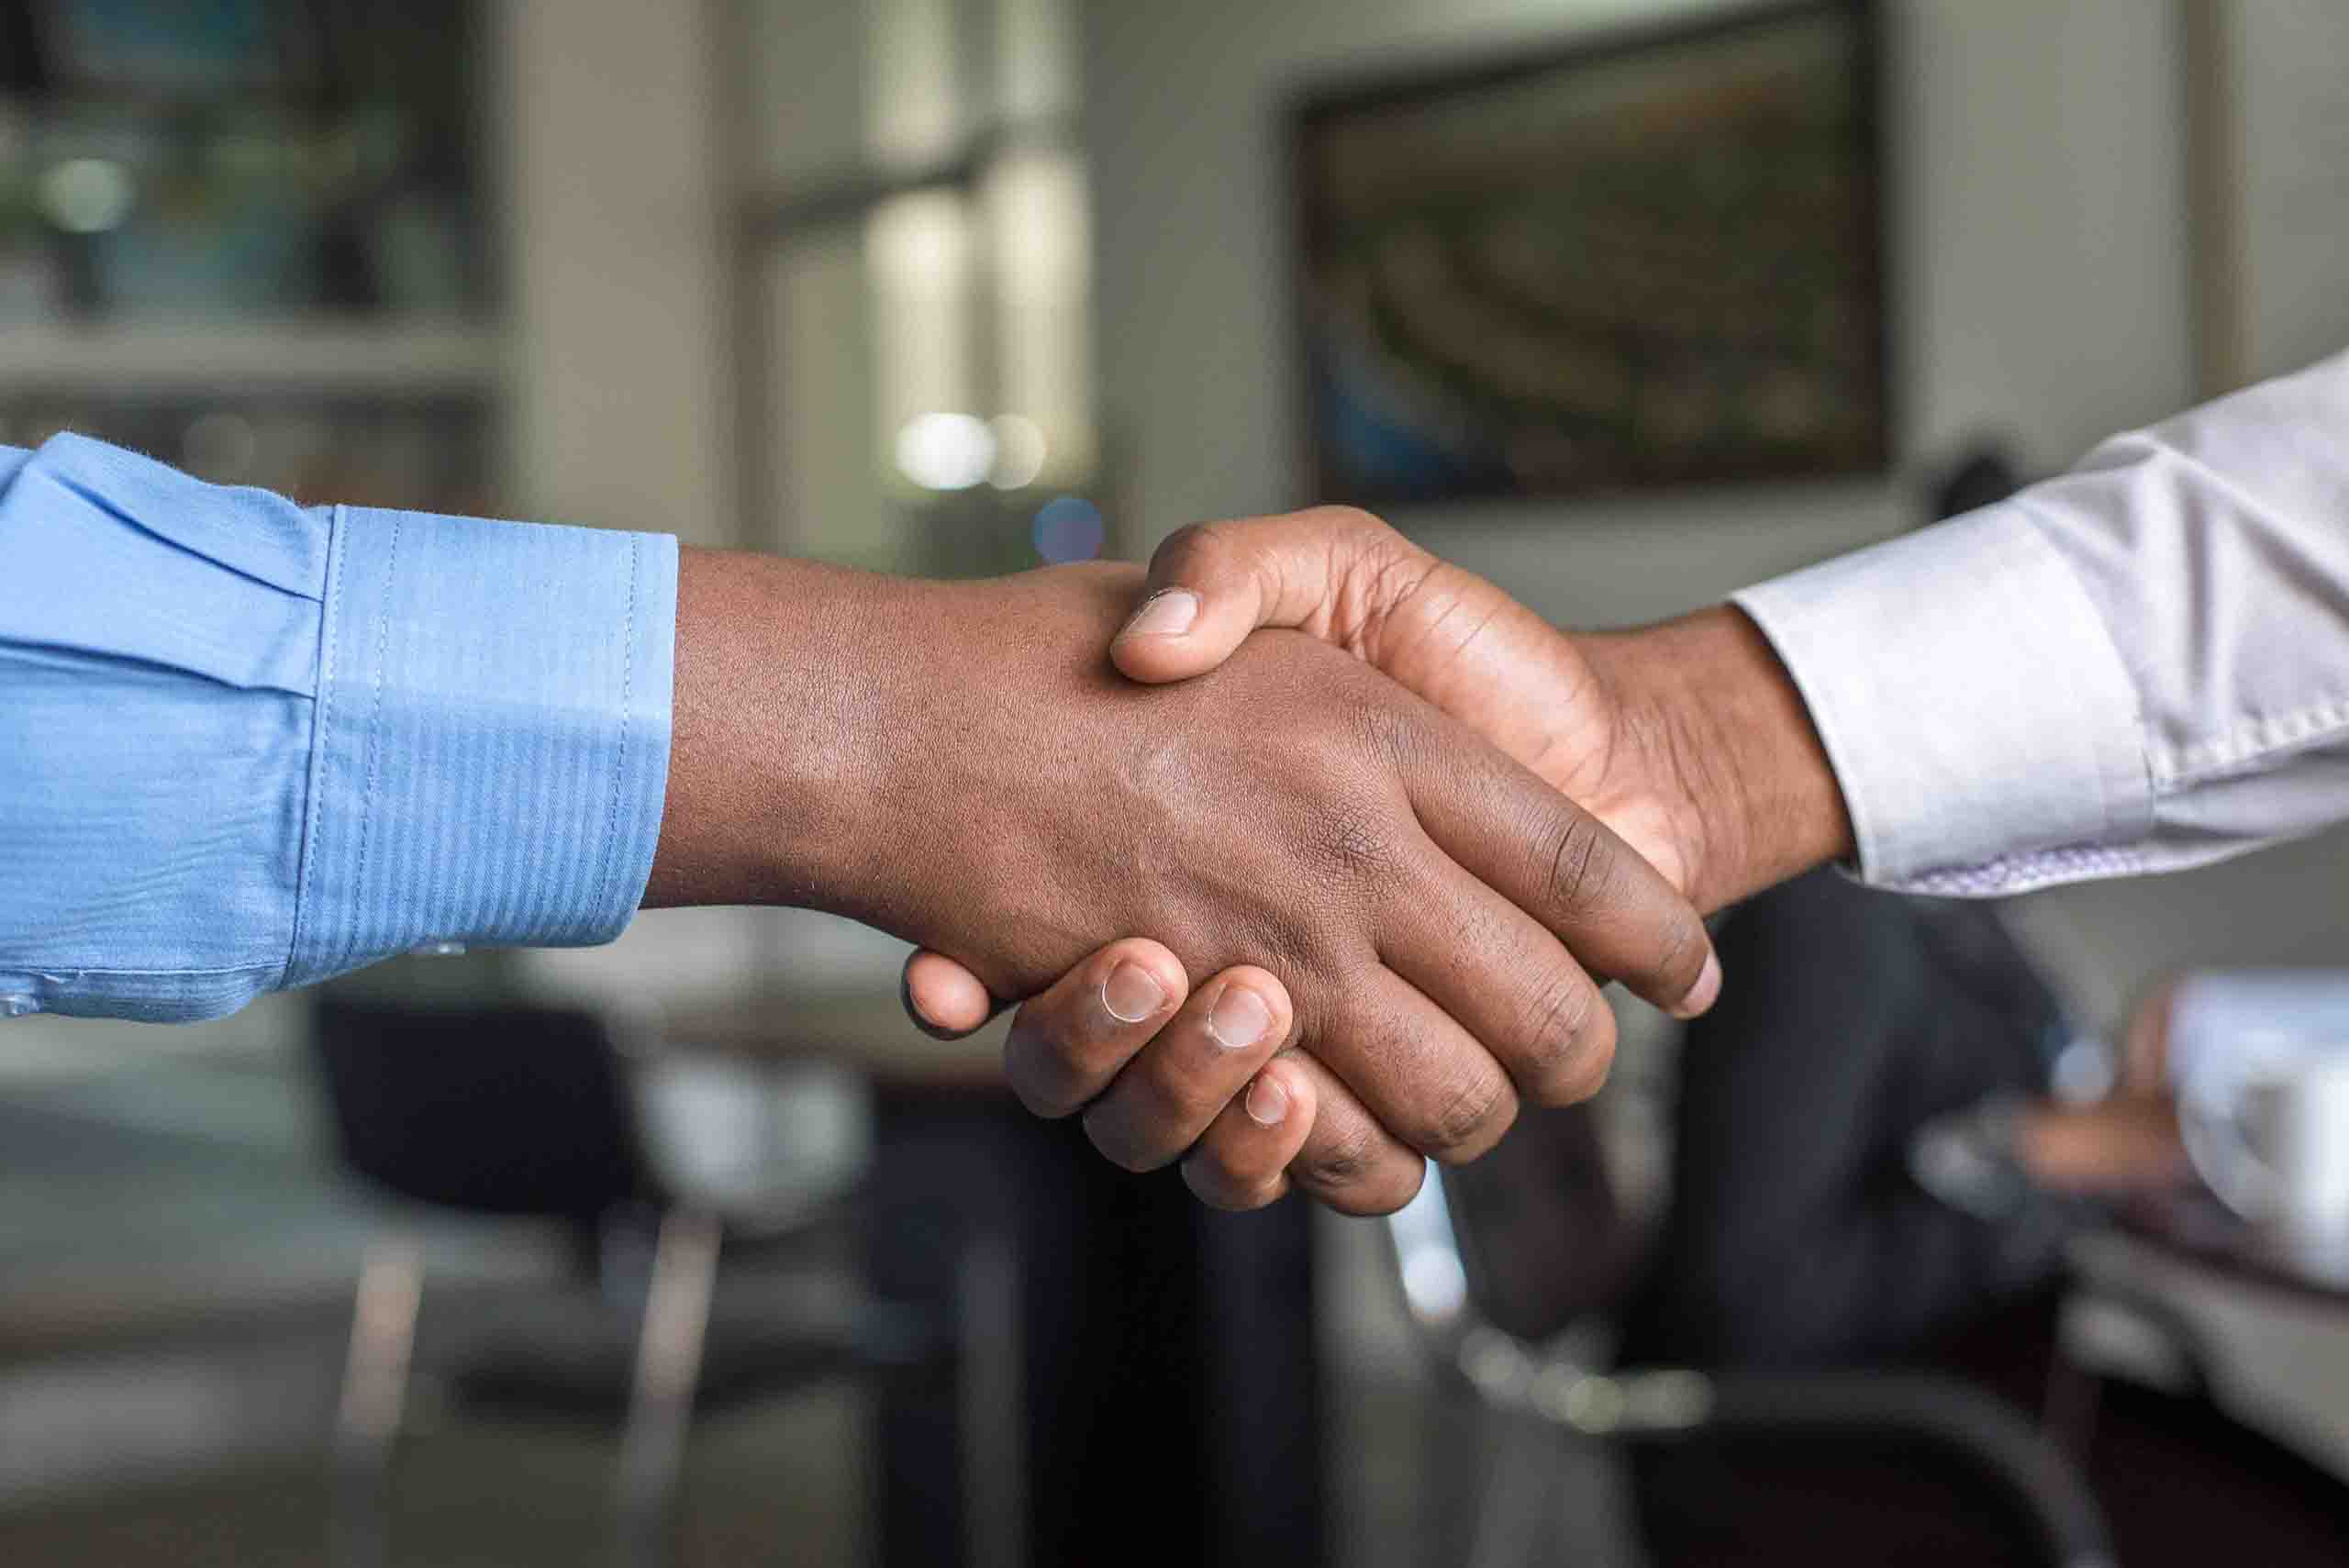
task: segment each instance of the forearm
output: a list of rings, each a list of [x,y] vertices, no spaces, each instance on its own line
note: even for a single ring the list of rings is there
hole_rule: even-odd
[[[857,651],[870,646],[891,580],[841,568],[744,553],[685,548],[680,554],[671,753],[662,829],[643,901],[646,907],[721,904],[771,904],[834,908],[850,871],[843,851],[860,840],[874,795],[885,788],[862,744],[882,720],[889,688],[888,674]]]
[[[1825,862],[1852,854],[1852,828],[1840,785],[1801,695],[1769,642],[1744,613],[1726,605],[1633,632],[1586,636],[1581,641],[1598,678],[1609,687],[1621,716],[1625,738],[1690,848],[1691,895],[1700,908],[1715,909]]]

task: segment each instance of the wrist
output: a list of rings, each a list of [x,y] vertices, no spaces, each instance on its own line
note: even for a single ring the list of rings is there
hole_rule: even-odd
[[[1690,896],[1704,910],[1718,908],[1811,867],[1853,853],[1852,829],[1839,784],[1798,687],[1758,627],[1733,606],[1720,606],[1640,630],[1587,639],[1588,657],[1615,701],[1621,740],[1657,811],[1675,823],[1687,867]]]
[[[855,856],[875,840],[864,817],[876,798],[874,738],[885,730],[893,683],[878,678],[872,660],[857,656],[887,616],[888,592],[904,584],[874,574],[746,553],[687,549],[680,555],[672,743],[663,818],[644,906],[772,903],[841,910],[861,881]]]

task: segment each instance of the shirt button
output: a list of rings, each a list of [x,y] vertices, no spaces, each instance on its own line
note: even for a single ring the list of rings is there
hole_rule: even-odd
[[[39,1005],[31,995],[21,993],[9,993],[0,995],[0,1017],[12,1018],[25,1017],[39,1011]]]

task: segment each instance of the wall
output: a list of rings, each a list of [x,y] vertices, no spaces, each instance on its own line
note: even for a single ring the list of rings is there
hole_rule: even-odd
[[[720,57],[713,6],[639,6],[621,0],[501,0],[497,76],[493,91],[510,203],[509,285],[513,306],[513,495],[538,518],[673,531],[697,544],[726,544],[735,538],[727,405],[726,290],[718,204],[724,176],[713,80]]]
[[[1892,0],[1888,11],[1894,307],[1904,471],[1911,473],[1977,430],[2004,432],[2035,468],[2063,466],[2104,433],[2168,413],[2190,400],[2175,10],[2126,0]],[[1102,396],[1123,494],[1146,541],[1188,520],[1276,508],[1298,499],[1286,209],[1276,105],[1297,80],[1718,9],[1693,0],[1196,0],[1166,7],[1099,1],[1086,11],[1085,69],[1096,215]],[[1906,484],[1862,482],[1572,505],[1489,505],[1397,514],[1392,520],[1444,554],[1499,580],[1553,619],[1584,626],[1648,619],[1714,599],[1742,583],[1879,538],[1914,520]],[[2349,961],[2338,912],[2349,872],[2349,840],[2188,877],[2039,895],[2021,913],[2093,1018],[2108,1017],[2143,976],[2176,962]]]
[[[2223,28],[2220,50],[2239,118],[2232,150],[2239,161],[2235,202],[2238,284],[2243,294],[2240,351],[2246,378],[2281,373],[2307,361],[2311,344],[2329,349],[2349,344],[2349,290],[2341,285],[2339,258],[2349,250],[2349,91],[2344,91],[2341,62],[2349,47],[2349,10],[2333,0],[2263,0],[2260,5],[2219,6]]]

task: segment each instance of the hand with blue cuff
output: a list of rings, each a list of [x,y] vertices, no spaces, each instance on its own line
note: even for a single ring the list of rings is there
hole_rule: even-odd
[[[1201,973],[1270,962],[1284,977],[1212,1014],[1234,1060],[1254,1066],[1285,1042],[1310,1051],[1319,1117],[1294,1161],[1299,1180],[1345,1207],[1391,1208],[1418,1187],[1421,1153],[1467,1158],[1498,1139],[1521,1096],[1547,1102],[1586,1092],[1607,1063],[1609,1019],[1590,972],[1615,975],[1666,1006],[1701,1002],[1709,943],[1695,909],[1613,833],[1453,718],[1308,636],[1258,637],[1211,674],[1159,691],[1124,678],[1102,653],[1142,585],[1131,568],[1071,567],[981,583],[913,582],[760,557],[683,550],[664,537],[293,503],[261,491],[207,485],[139,455],[66,435],[0,456],[0,1010],[179,1019],[223,1015],[258,995],[439,945],[578,945],[610,940],[640,905],[786,903],[843,913],[952,955],[999,995],[1032,994],[1121,930],[1152,930]],[[1040,1109],[1069,1109],[1085,1080],[1038,1072],[1020,1081]],[[1172,1155],[1152,1116],[1117,1145],[1130,1163]],[[1144,1011],[1145,974],[1112,988]]]
[[[1130,567],[1069,566],[976,584],[915,582],[761,558],[685,552],[681,564],[674,720],[667,806],[646,904],[785,902],[831,909],[956,956],[976,983],[1001,995],[1034,993],[1121,929],[1156,932],[1165,964],[1108,968],[1099,994],[1125,1016],[1152,1018],[1179,997],[1183,965],[1222,975],[1197,1015],[1215,1041],[1224,1098],[1284,1045],[1318,1112],[1310,1135],[1287,1152],[1297,1180],[1339,1207],[1383,1211],[1417,1190],[1423,1155],[1469,1159],[1498,1140],[1522,1098],[1553,1104],[1588,1093],[1607,1068],[1612,1023],[1586,963],[1669,1007],[1702,1003],[1709,946],[1691,906],[1607,828],[1449,717],[1320,640],[1279,631],[1251,639],[1211,674],[1157,691],[1122,677],[1102,655],[1142,584]],[[1154,1106],[1125,1119],[1096,1111],[1095,1136],[1130,1165],[1179,1154],[1185,1107]],[[1033,1109],[1066,1115],[1097,1087],[1083,1063],[1040,1056],[1013,1076]]]

